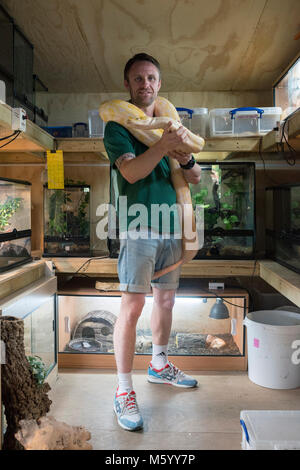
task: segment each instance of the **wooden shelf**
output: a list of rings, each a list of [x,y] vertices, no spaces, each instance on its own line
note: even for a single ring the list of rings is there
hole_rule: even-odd
[[[260,277],[296,305],[300,308],[300,275],[281,265],[276,262],[268,260],[263,260],[259,262],[260,270]]]
[[[246,276],[259,275],[259,264],[253,260],[193,260],[182,266],[181,277],[192,278],[232,276]],[[51,259],[55,266],[56,274],[85,274],[96,277],[117,278],[117,259],[108,258],[91,260],[88,264],[87,262],[89,258],[58,258],[54,257],[46,259]]]
[[[51,135],[29,120],[26,120],[26,131],[18,136],[15,140],[4,147],[0,148],[0,153],[21,152],[37,153],[55,149],[54,148],[54,139]],[[12,114],[12,108],[6,104],[0,103],[0,138],[12,134],[11,126]],[[2,146],[6,141],[1,141]]]
[[[182,266],[181,274],[181,278],[197,279],[206,278],[238,277],[245,276],[249,277],[256,276],[260,277],[296,305],[300,308],[300,275],[282,266],[276,262],[269,260],[261,260],[257,261],[251,260],[193,260]],[[108,278],[117,279],[117,259],[106,258],[99,260],[93,260],[88,264],[83,267],[82,273],[95,278]],[[56,274],[75,274],[85,262],[88,258],[51,258],[56,268]],[[79,270],[78,274],[82,274]]]
[[[38,260],[22,265],[24,266],[17,267],[6,272],[0,273],[0,299],[11,295],[17,291],[24,288],[33,282],[38,280],[45,275],[48,268],[46,260]]]
[[[103,142],[103,138],[67,138],[55,139],[49,134],[31,121],[27,120],[27,127],[26,132],[17,137],[13,142],[0,149],[1,154],[13,152],[18,153],[22,152],[37,155],[42,152],[55,149],[62,150],[68,156],[70,161],[83,159],[86,159],[88,154],[94,154],[96,157],[104,162],[108,162],[108,157]],[[198,161],[205,161],[224,160],[233,154],[242,152],[256,153],[260,151],[271,153],[277,152],[276,133],[274,130],[264,136],[242,137],[230,137],[206,138],[204,148]],[[288,119],[288,131],[289,141],[296,150],[300,150],[300,110]],[[12,109],[8,105],[0,103],[0,137],[11,134],[11,119]],[[21,164],[22,160],[20,155],[19,161]]]
[[[289,144],[297,151],[300,151],[300,110],[299,110],[288,119],[286,131],[287,131]],[[277,131],[271,131],[262,138],[262,142],[261,149],[262,152],[272,152],[277,151]],[[285,150],[288,150],[286,144],[284,144]]]

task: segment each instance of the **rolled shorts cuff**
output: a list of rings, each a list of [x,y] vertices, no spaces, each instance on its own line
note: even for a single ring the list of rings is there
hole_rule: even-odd
[[[177,289],[179,286],[179,282],[175,283],[167,283],[151,282],[151,286],[162,290],[177,290]]]
[[[119,286],[119,290],[124,292],[139,293],[146,293],[146,294],[151,292],[151,288],[150,290],[147,286],[133,284],[125,283],[120,283]]]

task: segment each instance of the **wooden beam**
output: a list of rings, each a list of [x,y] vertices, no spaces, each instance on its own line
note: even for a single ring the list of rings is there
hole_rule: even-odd
[[[181,277],[185,278],[200,278],[230,276],[247,276],[258,275],[259,271],[258,263],[253,260],[193,260],[182,266]],[[87,262],[89,258],[58,258],[52,257],[51,259],[55,266],[57,274],[73,274],[75,273],[98,277],[117,277],[117,259],[106,258],[102,259],[97,259]]]
[[[234,370],[241,371],[247,369],[247,352],[245,348],[245,356],[175,356],[169,355],[168,357],[170,361],[176,362],[176,364],[180,369],[193,371],[206,370]],[[109,369],[115,369],[116,367],[115,359],[113,354],[98,354],[58,353],[58,368],[65,368]],[[134,354],[133,370],[146,370],[150,361],[151,355]]]
[[[11,295],[15,292],[25,287],[44,276],[46,267],[46,263],[45,260],[40,260],[31,262],[22,266],[0,274],[0,299]]]
[[[273,261],[268,260],[259,261],[260,273],[260,277],[268,283],[275,289],[299,307],[300,307],[300,275],[281,265]]]
[[[203,152],[228,152],[226,153],[235,152],[257,152],[259,149],[259,142],[261,138],[260,136],[255,136],[251,137],[239,137],[241,138],[234,137],[230,137],[222,138],[224,137],[214,138],[208,138],[205,140],[205,144]]]
[[[51,135],[29,120],[26,120],[26,131],[22,133],[13,141],[0,149],[0,152],[39,152],[54,149],[54,139]],[[12,108],[6,104],[0,103],[0,124],[1,136],[6,135],[10,135],[12,132],[11,126],[12,116]],[[7,141],[2,141],[1,144],[2,145]],[[10,139],[6,140],[9,142]]]
[[[288,141],[293,148],[297,151],[300,151],[300,138],[297,139],[298,136],[300,136],[300,109],[298,111],[289,118],[288,117],[287,127]],[[262,137],[261,152],[277,152],[277,131],[272,131]],[[284,146],[284,150],[287,151],[289,150],[283,139]]]
[[[62,150],[65,152],[96,152],[105,153],[105,149],[102,138],[64,138],[60,139],[56,139],[57,150]]]

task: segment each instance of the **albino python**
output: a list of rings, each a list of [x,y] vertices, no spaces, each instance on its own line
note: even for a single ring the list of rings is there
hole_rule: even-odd
[[[131,103],[117,99],[105,102],[100,105],[99,112],[101,118],[104,122],[115,121],[123,126],[140,141],[149,147],[156,143],[161,137],[170,120],[172,124],[170,131],[177,129],[181,125],[179,116],[175,107],[166,99],[162,97],[157,97],[155,104],[154,113],[156,117],[152,118],[147,116],[143,111]],[[198,250],[194,248],[198,240],[194,213],[191,209],[192,205],[190,189],[184,177],[179,163],[173,158],[169,158],[172,183],[176,192],[177,204],[181,205],[182,213],[182,254],[180,260],[174,264],[155,272],[152,278],[153,280],[175,269],[181,265],[193,259]],[[198,153],[203,149],[205,141],[201,137],[194,134],[187,129],[187,141],[179,146],[177,150],[187,153]],[[188,225],[184,227],[184,213],[188,215],[192,219]],[[188,248],[188,244],[194,244],[193,249]]]

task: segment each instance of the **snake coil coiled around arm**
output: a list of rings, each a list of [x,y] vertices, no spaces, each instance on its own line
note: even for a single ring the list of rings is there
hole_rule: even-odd
[[[100,118],[105,122],[114,121],[122,125],[139,140],[149,147],[158,142],[169,122],[173,122],[170,130],[175,130],[181,125],[179,116],[175,107],[166,99],[161,97],[157,97],[154,110],[155,118],[148,117],[141,109],[130,103],[122,100],[113,100],[102,103],[99,109]],[[172,183],[176,192],[177,204],[179,204],[181,209],[182,235],[182,254],[180,260],[176,263],[154,273],[152,279],[155,279],[177,268],[182,264],[192,260],[198,251],[198,240],[195,217],[192,207],[191,195],[190,190],[179,164],[175,159],[169,157]],[[187,130],[188,137],[186,142],[177,149],[186,153],[199,153],[204,147],[205,141],[200,137]]]

